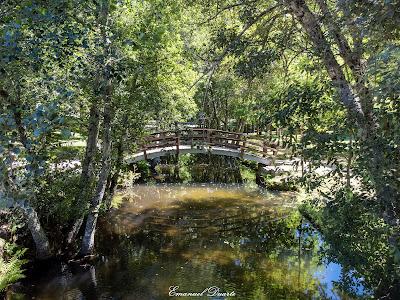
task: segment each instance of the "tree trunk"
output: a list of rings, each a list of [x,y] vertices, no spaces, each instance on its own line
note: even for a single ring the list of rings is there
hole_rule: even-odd
[[[89,120],[87,141],[85,155],[82,165],[82,170],[80,178],[79,189],[79,195],[77,199],[76,204],[86,206],[87,200],[90,197],[91,185],[93,177],[93,165],[94,157],[97,151],[97,144],[99,128],[100,118],[100,114],[97,101],[94,101],[91,106]],[[67,243],[70,244],[74,241],[82,225],[84,218],[84,212],[81,212],[78,218],[73,225],[73,226],[67,237]]]
[[[126,129],[125,132],[121,137],[118,143],[117,148],[117,156],[115,164],[115,170],[114,174],[110,177],[109,183],[107,185],[107,190],[105,194],[104,201],[108,209],[111,205],[112,199],[115,193],[123,161],[123,143],[125,139],[126,135]]]
[[[47,236],[42,227],[38,216],[36,210],[26,201],[22,202],[17,202],[16,205],[22,211],[34,242],[36,250],[36,258],[41,260],[46,259],[52,256],[49,242]],[[31,146],[28,142],[26,131],[26,129],[23,124],[22,108],[20,94],[20,87],[18,84],[17,91],[17,97],[14,99],[10,99],[8,94],[4,90],[0,90],[1,96],[10,103],[13,113],[20,141],[32,159],[31,166],[36,167],[36,154],[32,150]],[[33,174],[36,175],[36,172]]]
[[[92,253],[94,245],[94,238],[97,220],[102,200],[103,199],[107,184],[107,180],[111,167],[111,123],[113,115],[110,94],[110,90],[106,98],[106,103],[104,109],[102,153],[102,166],[97,185],[95,193],[90,204],[90,211],[87,218],[80,254],[82,256]],[[109,90],[111,89],[111,80],[109,80],[108,87]]]
[[[373,126],[376,126],[376,121],[373,115],[373,100],[366,82],[365,69],[365,64],[362,63],[362,49],[361,44],[356,44],[355,50],[352,50],[347,40],[336,21],[338,18],[331,13],[325,0],[316,0],[322,12],[327,25],[328,31],[335,42],[339,50],[339,54],[343,59],[351,71],[354,78],[355,79],[354,90],[358,96],[364,114],[365,122],[369,123]],[[359,32],[355,33],[353,29],[352,36],[355,40],[360,39],[361,33]],[[353,28],[354,24],[349,26]],[[346,4],[340,6],[345,6]]]
[[[354,118],[361,132],[360,138],[367,151],[370,151],[370,159],[367,168],[373,180],[377,197],[385,208],[383,216],[386,223],[391,226],[400,226],[400,220],[396,211],[396,205],[398,194],[395,188],[389,185],[385,177],[382,161],[383,157],[380,142],[380,135],[378,131],[378,124],[372,110],[373,106],[372,98],[366,85],[360,60],[360,58],[353,54],[344,37],[335,26],[328,26],[331,34],[338,45],[340,53],[346,64],[351,69],[356,82],[353,90],[349,82],[345,77],[343,70],[337,61],[328,42],[325,37],[315,15],[310,10],[304,0],[283,0],[283,2],[300,23],[312,42],[316,51],[321,58],[333,83],[339,91],[341,103],[347,108],[348,114]],[[321,9],[329,16],[329,12],[325,2],[322,0],[318,0]],[[389,241],[392,246],[396,246],[396,240],[400,237],[398,232]]]
[[[111,155],[112,151],[111,138],[111,125],[113,117],[112,92],[111,66],[109,60],[111,53],[111,44],[109,34],[108,35],[110,0],[104,0],[100,2],[99,17],[102,36],[104,51],[102,60],[104,64],[103,74],[101,80],[104,84],[100,92],[104,103],[103,118],[102,156],[101,163],[101,169],[96,187],[95,192],[91,199],[83,237],[79,254],[81,257],[92,253],[94,245],[94,238],[99,211],[107,185],[107,181],[111,168]]]
[[[342,104],[347,108],[349,112],[355,119],[360,126],[360,127],[364,127],[364,115],[359,98],[354,96],[352,89],[343,72],[332,51],[331,46],[326,40],[324,35],[315,15],[310,10],[304,0],[283,0],[286,5],[292,13],[298,20],[309,37],[316,51],[321,58],[332,81],[333,85],[337,88]]]
[[[25,218],[28,228],[29,229],[35,245],[36,251],[36,259],[42,260],[50,258],[52,255],[49,242],[45,232],[44,231],[36,211],[26,200],[23,204],[17,204],[17,206],[22,212]]]
[[[228,131],[228,124],[229,120],[228,113],[229,115],[228,104],[228,100],[226,96],[225,98],[225,103],[224,101],[225,106],[224,113],[225,111],[224,120],[224,128],[222,128],[226,131]]]
[[[82,171],[80,179],[80,187],[84,188],[86,184],[87,184],[91,181],[93,174],[93,160],[96,153],[100,119],[100,114],[97,101],[94,101],[91,106],[90,113],[88,131],[88,135],[85,156],[82,166]],[[84,192],[83,190],[80,196],[83,196]]]
[[[237,128],[236,132],[243,132],[244,120],[241,118],[240,117],[238,124],[237,123]]]

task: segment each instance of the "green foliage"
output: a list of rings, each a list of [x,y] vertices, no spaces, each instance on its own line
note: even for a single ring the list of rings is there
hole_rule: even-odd
[[[256,177],[254,168],[251,168],[245,165],[241,165],[240,168],[240,172],[243,182],[244,183],[248,184],[252,184],[255,183]]]
[[[184,155],[179,156],[179,162],[178,160],[179,168],[179,177],[182,182],[189,182],[191,179],[190,166],[192,162],[192,156],[194,155],[188,154]]]
[[[79,177],[77,172],[73,175],[68,172],[60,171],[55,172],[51,172],[44,174],[37,183],[38,193],[36,198],[33,202],[38,211],[43,218],[47,220],[47,227],[52,228],[51,233],[52,234],[56,233],[56,229],[61,230],[72,221],[73,221],[77,214],[74,210],[74,198],[77,193],[77,189],[79,185]]]
[[[236,130],[245,130],[245,123],[269,131],[268,137],[291,149],[291,154],[299,157],[306,167],[300,182],[310,191],[318,192],[330,199],[328,203],[312,203],[310,207],[324,232],[327,239],[333,246],[330,254],[339,262],[345,262],[347,271],[352,270],[359,278],[365,276],[368,287],[379,295],[394,295],[398,271],[392,262],[397,260],[398,247],[387,244],[399,230],[398,225],[388,227],[387,214],[392,214],[394,220],[399,220],[399,207],[398,198],[400,187],[398,146],[399,142],[399,56],[398,1],[304,1],[305,5],[315,14],[325,39],[342,68],[346,78],[364,105],[371,99],[371,112],[376,118],[376,132],[371,128],[363,134],[361,126],[351,118],[348,110],[340,103],[338,94],[333,89],[320,53],[315,53],[308,42],[315,43],[305,34],[300,22],[296,22],[287,3],[303,1],[281,1],[279,6],[273,9],[274,1],[240,3],[229,1],[210,1],[204,11],[208,12],[214,43],[210,48],[217,62],[224,53],[218,69],[213,72],[210,82],[200,86],[198,99],[212,124],[221,127],[221,120],[229,120],[229,125]],[[360,55],[362,73],[361,80],[344,59],[338,36],[332,33],[333,28],[338,28],[339,36],[348,42],[353,55]],[[366,95],[357,90],[358,81],[365,81]],[[257,16],[268,7],[272,10],[257,23]],[[322,11],[320,3],[326,3],[331,17]],[[270,132],[279,128],[284,135],[282,143],[280,135]],[[378,162],[375,171],[370,167]]]
[[[0,8],[0,207],[9,208],[22,201],[34,207],[46,229],[56,236],[56,246],[66,228],[80,212],[87,209],[86,198],[79,202],[79,163],[83,164],[89,125],[89,111],[92,106],[104,111],[104,96],[110,101],[113,113],[111,123],[112,149],[109,180],[127,169],[122,159],[135,150],[151,124],[156,130],[167,129],[178,121],[193,121],[201,113],[205,113],[207,127],[243,132],[258,130],[266,134],[262,136],[285,148],[283,157],[296,156],[307,167],[299,182],[310,191],[317,190],[333,200],[321,206],[315,205],[320,223],[324,224],[327,238],[341,254],[336,257],[337,261],[357,257],[347,262],[369,282],[372,289],[383,290],[390,287],[379,285],[369,268],[373,266],[386,283],[395,280],[382,272],[390,272],[390,259],[398,260],[399,247],[388,247],[389,232],[396,233],[397,228],[386,228],[382,220],[385,215],[392,214],[392,223],[399,219],[400,164],[399,155],[400,133],[400,60],[399,1],[326,1],[331,18],[316,1],[303,1],[316,16],[326,42],[350,86],[363,107],[376,123],[367,131],[354,121],[348,108],[343,105],[320,56],[311,46],[312,42],[284,1],[198,1],[149,0],[53,1],[5,0]],[[237,161],[214,158],[188,157],[180,160],[180,175],[182,180],[242,182]],[[355,67],[347,62],[337,36],[331,33],[335,27],[350,46],[352,59],[358,55],[360,64]],[[90,172],[94,179],[84,188],[91,197],[100,168],[100,153],[96,147]],[[267,185],[272,189],[294,190],[294,183],[267,179]],[[358,231],[370,237],[370,242],[352,244]],[[150,179],[150,171],[147,163],[140,163],[137,168]],[[246,180],[253,180],[251,167],[241,168]],[[103,121],[100,117],[99,136],[104,132]],[[352,228],[347,240],[345,224]],[[386,258],[379,265],[378,252]],[[109,3],[107,16],[101,15]],[[320,167],[327,167],[327,172],[319,172]]]
[[[325,243],[323,249],[323,256],[328,261],[338,262],[343,265],[342,277],[337,284],[351,294],[356,295],[354,288],[360,281],[368,290],[375,291],[377,295],[395,291],[400,275],[400,271],[392,253],[386,242],[391,233],[392,229],[387,226],[381,218],[377,217],[376,213],[378,209],[377,203],[372,201],[362,194],[357,194],[346,188],[342,188],[335,193],[335,198],[329,201],[326,205],[315,199],[303,205],[300,210],[319,230],[323,235]]]
[[[268,190],[275,191],[297,191],[299,190],[296,182],[290,178],[286,176],[287,177],[279,177],[281,176],[276,177],[268,174],[262,176],[262,179],[263,183]]]
[[[139,173],[141,174],[141,178],[140,176],[139,181],[146,181],[150,176],[150,171],[149,164],[145,161],[140,161],[136,164],[137,168],[137,173]]]
[[[191,178],[193,182],[202,182],[225,183],[242,183],[243,181],[241,173],[240,163],[238,159],[224,156],[212,155],[199,154],[192,156],[192,160],[189,169],[191,174]]]
[[[150,120],[155,120],[158,127],[164,128],[177,121],[186,121],[194,114],[196,106],[191,96],[190,82],[194,80],[194,72],[184,47],[184,41],[186,29],[182,12],[184,7],[176,1],[146,1],[142,3],[135,1],[113,1],[77,2],[72,5],[71,1],[59,0],[49,3],[41,1],[20,1],[17,6],[15,2],[6,0],[0,9],[0,171],[0,206],[10,208],[20,201],[26,201],[36,210],[45,229],[53,229],[49,235],[54,236],[56,248],[61,245],[62,234],[77,215],[86,210],[86,203],[75,204],[88,199],[76,199],[79,194],[79,168],[83,162],[85,141],[88,134],[89,110],[93,103],[102,111],[101,96],[106,89],[102,77],[107,71],[112,82],[112,105],[115,112],[112,121],[112,137],[116,145],[112,150],[112,174],[118,174],[122,168],[122,156],[131,151],[144,132],[145,126]],[[99,169],[98,163],[99,153],[94,153],[92,173],[96,176]],[[106,24],[102,14],[108,3],[110,6]],[[91,196],[95,183],[91,181],[85,188]]]
[[[28,261],[22,258],[27,249],[23,250],[10,251],[8,254],[9,258],[5,260],[0,256],[0,292],[4,291],[6,287],[13,283],[14,283],[21,279],[25,277],[23,274],[23,268],[22,270],[23,265]]]

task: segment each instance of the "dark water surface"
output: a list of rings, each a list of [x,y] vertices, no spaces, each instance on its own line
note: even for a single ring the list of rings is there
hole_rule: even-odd
[[[99,258],[93,265],[75,266],[59,263],[46,272],[29,279],[25,295],[14,295],[12,299],[242,299],[351,299],[334,288],[334,282],[340,278],[341,266],[333,263],[321,264],[318,253],[321,238],[307,223],[303,222],[296,208],[296,196],[289,193],[269,193],[241,186],[219,185],[157,185],[153,186],[139,186],[115,198],[115,209],[99,221],[96,243]],[[172,295],[185,295],[180,293],[203,293],[203,297],[169,297],[170,290]]]

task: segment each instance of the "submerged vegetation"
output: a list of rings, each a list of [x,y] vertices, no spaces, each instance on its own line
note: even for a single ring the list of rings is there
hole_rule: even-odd
[[[0,243],[0,289],[21,277],[23,260],[40,261],[56,258],[64,261],[87,258],[96,253],[96,230],[98,221],[112,209],[112,200],[118,191],[140,181],[229,182],[255,182],[270,189],[300,191],[307,193],[300,211],[321,233],[325,242],[324,253],[327,259],[343,265],[340,289],[357,298],[352,280],[357,279],[378,299],[400,298],[400,2],[396,0],[377,1],[373,0],[205,0],[96,0],[92,1],[66,0],[3,0],[0,7],[0,216],[12,212],[13,218],[0,218],[0,238],[29,250],[8,255]],[[224,156],[191,155],[127,164],[127,158],[139,151],[144,138],[150,133],[196,126],[244,134],[248,142],[262,141],[275,150],[267,167]],[[248,276],[257,280],[257,272]],[[268,288],[257,292],[268,294]]]

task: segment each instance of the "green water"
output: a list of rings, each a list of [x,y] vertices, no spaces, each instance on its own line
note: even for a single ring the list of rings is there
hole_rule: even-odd
[[[20,297],[28,299],[217,299],[351,299],[334,288],[334,281],[339,279],[341,268],[338,264],[321,264],[318,252],[321,242],[320,236],[302,219],[296,208],[296,195],[289,193],[269,193],[261,190],[231,185],[156,185],[150,186],[140,185],[115,197],[113,211],[100,219],[96,239],[98,258],[94,263],[81,266],[58,263],[45,272],[41,270],[27,279]],[[184,297],[186,292],[196,296]]]

